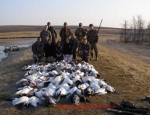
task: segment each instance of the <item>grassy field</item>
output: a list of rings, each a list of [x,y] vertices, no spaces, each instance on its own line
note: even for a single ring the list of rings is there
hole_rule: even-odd
[[[150,74],[150,65],[141,59],[136,56],[139,55],[143,55],[138,52],[130,52],[133,45],[129,43],[125,48],[124,44],[117,42],[113,42],[119,40],[119,36],[113,35],[101,35],[98,47],[99,47],[99,61],[90,61],[89,63],[93,64],[96,69],[100,74],[102,79],[104,79],[108,84],[112,86],[116,89],[116,93],[109,93],[105,95],[101,96],[95,96],[88,98],[92,103],[81,103],[81,105],[99,105],[103,106],[108,105],[112,101],[118,104],[123,100],[127,100],[133,103],[137,106],[148,107],[150,108],[149,104],[146,102],[142,103],[137,101],[139,99],[144,98],[150,94],[150,80],[149,82]],[[56,107],[50,107],[48,108],[39,106],[36,108],[31,107],[27,108],[18,109],[12,106],[10,102],[5,101],[4,99],[12,96],[13,97],[15,93],[17,88],[15,82],[22,78],[25,72],[20,70],[23,66],[32,63],[32,58],[31,47],[24,49],[19,52],[12,52],[9,57],[3,60],[0,64],[0,110],[2,115],[21,115],[19,114],[26,115],[52,115],[50,114],[57,115],[71,115],[69,114],[76,115],[80,114],[83,115],[105,115],[109,114],[104,112],[100,109],[60,109]],[[57,105],[72,105],[68,101],[67,103],[63,97]],[[141,46],[137,46],[133,51],[139,50],[137,49]],[[81,59],[79,58],[76,60],[81,61]],[[129,50],[127,48],[131,47]]]
[[[40,35],[40,31],[42,31],[44,27],[42,26],[0,26],[0,38],[14,38],[18,37],[16,38],[23,37],[38,37]],[[100,31],[100,34],[105,34],[103,35],[107,34],[114,35],[119,35],[121,30],[120,28],[110,28],[102,27]],[[63,26],[54,26],[54,27],[56,30],[58,34],[59,32],[62,27]],[[69,27],[73,33],[78,27],[76,26],[69,26]],[[89,27],[85,26],[85,28],[89,29]],[[95,27],[95,29],[98,29],[98,27]],[[59,35],[58,36],[59,38]]]

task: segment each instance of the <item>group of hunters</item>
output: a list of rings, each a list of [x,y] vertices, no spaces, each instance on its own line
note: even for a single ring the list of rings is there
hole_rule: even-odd
[[[67,61],[73,61],[71,60],[76,59],[76,56],[78,56],[82,58],[82,60],[87,62],[90,60],[88,59],[93,60],[94,58],[93,53],[93,49],[95,54],[95,59],[98,60],[98,50],[97,46],[98,38],[98,31],[93,28],[94,27],[93,24],[90,24],[89,26],[90,30],[89,31],[83,27],[82,23],[79,23],[79,28],[75,30],[75,33],[72,33],[68,26],[66,22],[64,23],[64,27],[60,30],[59,34],[61,38],[61,40],[56,42],[57,37],[57,33],[53,27],[51,25],[49,21],[47,24],[41,32],[39,37],[38,37],[36,42],[32,45],[32,49],[34,61],[35,63],[40,61],[51,62],[64,60]]]

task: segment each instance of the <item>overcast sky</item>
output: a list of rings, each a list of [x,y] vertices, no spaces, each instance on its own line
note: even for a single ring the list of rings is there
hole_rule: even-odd
[[[80,21],[81,22],[86,26],[92,23],[96,26],[99,26],[100,20],[103,19],[102,27],[120,27],[124,20],[128,20],[131,21],[133,16],[141,15],[142,17],[146,22],[146,23],[150,22],[150,0],[0,0],[0,25],[44,25],[49,21],[50,21],[52,25],[63,25],[64,22],[68,22],[68,25],[78,25]]]

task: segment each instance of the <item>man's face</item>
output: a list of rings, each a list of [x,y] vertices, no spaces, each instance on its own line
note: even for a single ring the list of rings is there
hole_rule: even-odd
[[[81,25],[79,25],[79,28],[83,28],[83,26]]]
[[[46,30],[48,30],[48,26],[46,24],[45,29]]]
[[[71,38],[75,38],[75,36],[73,35],[71,35]]]
[[[64,27],[67,28],[67,24],[64,24]]]
[[[47,23],[47,26],[50,27],[50,23]]]
[[[93,26],[90,26],[91,31],[93,28]]]
[[[40,43],[41,42],[41,38],[37,38],[37,42]]]

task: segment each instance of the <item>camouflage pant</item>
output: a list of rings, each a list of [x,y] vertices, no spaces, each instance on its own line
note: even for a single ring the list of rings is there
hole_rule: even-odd
[[[83,54],[82,57],[82,61],[88,62],[89,60],[89,56],[85,54]]]
[[[33,54],[33,58],[35,63],[38,62],[43,61],[43,56],[41,56],[43,55],[39,56],[35,54]]]
[[[95,53],[98,52],[97,43],[90,43],[91,48],[91,52],[93,52],[93,48]]]
[[[57,60],[53,57],[49,58],[50,57],[46,58],[45,56],[45,62],[53,63],[53,62]]]

